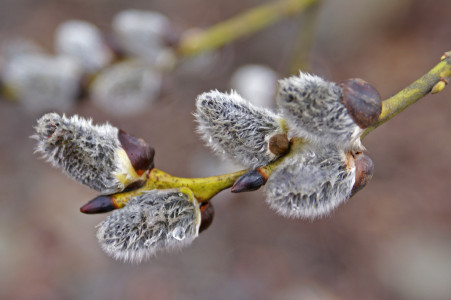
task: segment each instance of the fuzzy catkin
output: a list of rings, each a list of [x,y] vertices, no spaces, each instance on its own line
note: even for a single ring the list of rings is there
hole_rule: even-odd
[[[168,190],[152,190],[133,198],[124,208],[116,210],[105,220],[98,225],[97,239],[105,252],[116,259],[138,263],[159,251],[179,248],[189,244],[198,236],[201,217],[199,206],[196,200],[189,195],[176,189]]]
[[[117,192],[124,189],[124,185],[115,175],[119,169],[117,153],[117,149],[121,149],[121,145],[118,139],[118,129],[108,124],[100,125],[93,125],[91,121],[81,118],[76,115],[69,118],[53,113],[48,113],[39,119],[35,128],[36,134],[31,137],[38,141],[36,146],[35,151],[42,154],[43,157],[55,167],[60,167],[65,174],[77,181],[88,186],[93,189],[104,194]]]
[[[25,110],[35,113],[45,112],[51,110],[57,110],[64,111],[74,107],[77,98],[80,92],[80,82],[82,75],[82,70],[77,61],[67,56],[53,56],[40,53],[29,52],[15,55],[10,59],[3,61],[1,73],[2,85],[8,89],[8,93],[13,97],[19,100]]]
[[[247,167],[252,168],[267,164],[276,159],[278,157],[270,152],[268,146],[268,141],[273,135],[282,133],[283,130],[277,115],[266,109],[256,107],[252,105],[235,92],[229,94],[216,91],[211,91],[197,96],[196,105],[196,111],[195,116],[198,123],[198,131],[201,135],[203,140],[217,153],[225,155]]]
[[[355,181],[355,170],[354,159],[350,154],[346,155],[344,151],[339,149],[332,144],[321,147],[307,146],[299,153],[287,158],[270,176],[265,186],[266,200],[270,207],[280,214],[287,217],[304,218],[309,218],[311,219],[325,215],[329,213],[336,207],[347,199],[348,199]]]
[[[69,20],[62,23],[57,27],[55,35],[55,46],[56,50],[59,55],[66,55],[76,60],[88,74],[92,74],[110,64],[113,58],[113,54],[109,47],[104,42],[100,30],[94,25],[88,22],[80,20]]]
[[[279,89],[277,97],[277,103],[282,113],[287,119],[291,129],[294,135],[305,138],[314,143],[324,145],[333,143],[342,148],[350,149],[355,142],[360,143],[358,139],[363,131],[355,124],[342,100],[342,88],[333,82],[328,82],[317,76],[302,73],[298,76],[293,76],[279,81]]]

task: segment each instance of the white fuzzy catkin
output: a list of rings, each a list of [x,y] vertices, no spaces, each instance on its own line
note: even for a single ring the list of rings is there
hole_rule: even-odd
[[[329,213],[340,204],[349,198],[353,186],[355,181],[355,169],[354,160],[351,155],[346,155],[344,151],[336,147],[336,145],[331,144],[320,147],[305,146],[302,151],[286,159],[270,176],[265,186],[267,201],[271,208],[280,214],[287,217],[302,218],[307,218],[311,219],[325,215]]]
[[[76,115],[69,118],[53,113],[48,113],[43,116],[37,121],[36,132],[32,137],[38,141],[36,147],[35,152],[41,153],[43,157],[54,166],[61,168],[63,172],[73,179],[86,185],[95,190],[104,194],[112,193],[120,191],[124,189],[124,183],[118,179],[117,174],[122,173],[124,157],[118,156],[118,150],[123,152],[118,136],[118,129],[108,124],[100,125],[93,125],[91,121],[81,118]]]
[[[115,211],[105,220],[98,225],[97,238],[104,251],[109,255],[120,260],[138,263],[160,251],[175,249],[188,245],[198,236],[199,228],[201,219],[199,205],[192,196],[177,189],[168,190],[153,190],[140,195],[132,199],[125,207]]]
[[[270,152],[268,146],[268,141],[273,135],[282,133],[283,131],[280,121],[280,117],[268,110],[254,106],[233,91],[229,94],[216,91],[211,91],[197,96],[196,105],[196,111],[195,116],[198,123],[198,131],[201,135],[202,139],[217,153],[225,155],[233,159],[243,165],[250,168],[255,168],[269,163],[278,157]]]
[[[39,53],[25,53],[14,56],[6,62],[1,74],[4,86],[8,89],[9,93],[23,103],[25,109],[31,112],[42,112],[52,110],[59,110],[63,111],[69,109],[74,105],[79,93],[82,71],[79,64],[72,58],[65,56],[51,56]]]
[[[287,78],[279,81],[280,85],[277,98],[277,103],[283,115],[287,118],[290,128],[295,136],[306,138],[314,143],[324,145],[333,143],[342,148],[349,149],[356,143],[360,144],[358,139],[363,131],[357,124],[355,124],[342,100],[342,88],[333,82],[328,82],[317,76],[304,73],[300,73],[300,75]]]
[[[100,108],[110,114],[118,116],[128,116],[140,113],[147,108],[156,100],[160,92],[162,77],[160,73],[147,65],[142,61],[134,59],[130,59],[113,65],[106,68],[101,71],[91,85],[90,92],[93,102]]]
[[[165,68],[171,66],[175,63],[175,56],[172,49],[166,46],[165,38],[171,32],[171,23],[167,17],[155,11],[151,11],[132,9],[119,12],[114,18],[112,26],[115,36],[122,51],[131,56],[134,56],[144,60],[152,67]]]
[[[88,22],[80,20],[69,20],[60,24],[56,30],[55,39],[55,47],[58,54],[70,56],[77,60],[83,67],[86,72],[91,74],[108,65],[113,60],[113,53],[107,46],[104,41],[100,31],[96,26]]]

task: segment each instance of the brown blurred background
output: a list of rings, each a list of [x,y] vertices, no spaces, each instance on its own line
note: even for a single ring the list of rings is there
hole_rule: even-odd
[[[103,253],[95,238],[95,227],[105,216],[80,214],[79,207],[97,194],[69,179],[33,154],[33,126],[39,114],[28,114],[20,104],[0,99],[0,299],[310,299],[451,299],[451,92],[448,88],[438,95],[428,96],[368,136],[364,142],[376,168],[375,176],[368,186],[327,218],[311,221],[283,219],[265,205],[263,191],[234,195],[225,190],[215,198],[216,217],[211,227],[189,247],[179,252],[162,254],[140,265],[126,264],[113,260]],[[114,117],[101,111],[86,98],[66,115],[78,114],[93,118],[96,123],[107,121],[150,142],[156,149],[156,167],[175,175],[189,177],[213,175],[223,172],[224,162],[212,155],[196,135],[192,114],[196,95],[211,89],[228,90],[230,75],[242,64],[256,63],[272,67],[282,78],[291,75],[295,63],[309,61],[310,71],[336,81],[359,76],[377,87],[383,98],[389,97],[423,74],[438,62],[444,51],[451,50],[451,1],[327,0],[320,7],[311,55],[304,57],[305,49],[296,43],[304,21],[303,16],[287,19],[252,36],[238,40],[221,51],[221,63],[195,74],[178,69],[167,76],[162,94],[156,102],[136,116]],[[0,42],[18,35],[31,38],[51,53],[54,30],[59,23],[68,19],[82,19],[92,22],[108,33],[112,17],[122,9],[133,8],[161,11],[183,30],[193,27],[207,27],[264,2],[255,0],[170,0],[0,0]]]

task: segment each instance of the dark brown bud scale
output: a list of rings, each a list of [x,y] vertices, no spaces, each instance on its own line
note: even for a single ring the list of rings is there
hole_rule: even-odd
[[[364,129],[376,123],[378,120],[382,110],[382,102],[379,93],[372,85],[361,79],[356,78],[354,79],[350,79],[340,82],[343,89],[343,95],[342,100],[355,123],[361,128]]]
[[[351,196],[352,196],[359,191],[365,187],[372,178],[374,173],[374,165],[372,160],[366,154],[360,153],[354,156],[356,172],[355,176],[356,176],[355,182],[353,188],[351,192]]]
[[[238,179],[234,184],[231,189],[231,192],[236,193],[244,192],[253,191],[257,190],[266,183],[266,179],[263,175],[259,170],[258,168],[255,170],[253,170],[246,173],[239,178]]]
[[[213,205],[209,202],[205,202],[200,205],[201,216],[201,223],[199,229],[199,233],[205,230],[210,226],[213,221],[214,217],[214,210]]]
[[[129,134],[122,130],[119,129],[118,138],[123,148],[127,154],[129,159],[136,172],[140,176],[146,171],[154,167],[153,159],[154,159],[155,150],[151,147],[142,139]]]
[[[290,147],[290,144],[288,138],[286,134],[277,134],[273,136],[272,136],[269,141],[269,148],[270,152],[278,156],[282,155],[288,152]]]
[[[144,186],[146,182],[145,180],[140,180],[133,182],[126,186],[121,192],[121,193],[128,192],[138,189]]]
[[[102,195],[93,199],[81,207],[80,210],[82,213],[89,214],[95,214],[108,212],[117,209],[117,208],[113,200],[111,195]]]

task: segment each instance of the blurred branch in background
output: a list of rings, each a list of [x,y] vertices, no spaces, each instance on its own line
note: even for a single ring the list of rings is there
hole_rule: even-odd
[[[315,39],[317,27],[318,16],[320,12],[320,5],[315,5],[308,10],[303,14],[299,24],[299,28],[291,56],[290,71],[291,74],[295,74],[299,72],[299,70],[307,71],[311,71],[311,53]]]
[[[298,14],[308,9],[315,4],[322,0],[282,0],[276,2],[264,4],[216,25],[204,31],[183,37],[182,38],[178,47],[177,46],[178,53],[184,56],[190,56],[198,54],[205,51],[215,49],[233,41],[240,37],[252,34],[269,26],[287,17]]]

